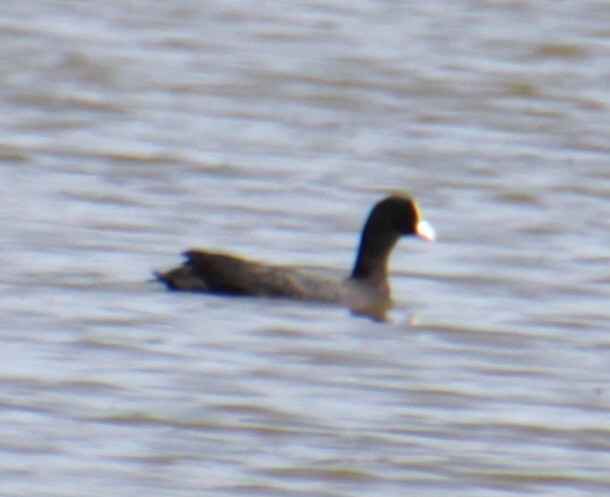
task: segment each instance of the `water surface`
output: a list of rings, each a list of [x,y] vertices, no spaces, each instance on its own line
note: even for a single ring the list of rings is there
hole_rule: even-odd
[[[3,496],[169,495],[293,496],[464,495],[607,495],[610,490],[609,296],[610,192],[607,57],[610,15],[600,2],[429,2],[413,5],[377,1],[273,2],[51,2],[41,0],[8,4],[0,10],[0,96],[1,260],[0,469]],[[391,260],[396,308],[383,326],[333,306],[272,300],[173,294],[148,281],[151,269],[176,265],[181,250],[198,245],[282,264],[300,265],[340,278],[350,270],[362,221],[373,203],[395,189],[413,193],[440,236],[435,245],[404,239]]]

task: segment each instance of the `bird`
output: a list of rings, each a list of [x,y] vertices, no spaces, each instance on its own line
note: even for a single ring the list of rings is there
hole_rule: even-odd
[[[389,259],[393,249],[402,236],[416,236],[429,241],[435,241],[435,234],[431,225],[421,217],[419,206],[412,197],[402,194],[393,194],[375,204],[369,214],[362,231],[355,261],[351,274],[347,278],[338,281],[316,275],[291,267],[267,264],[227,254],[198,249],[190,249],[182,254],[187,260],[180,266],[164,272],[153,272],[154,277],[170,290],[241,296],[274,297],[341,304],[349,308],[355,314],[369,317],[375,320],[384,321],[392,304],[391,291],[388,274]]]

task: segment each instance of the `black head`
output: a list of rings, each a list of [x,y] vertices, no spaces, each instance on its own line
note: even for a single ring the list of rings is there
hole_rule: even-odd
[[[415,201],[409,197],[400,195],[393,195],[386,198],[375,205],[366,223],[373,226],[377,225],[400,235],[416,235],[429,240],[434,240],[434,235],[433,230],[429,224],[421,219],[419,208]]]
[[[393,195],[381,201],[374,206],[366,222],[361,236],[361,240],[355,265],[352,274],[352,278],[376,280],[382,287],[387,289],[387,268],[390,252],[401,237],[407,235],[416,235],[429,240],[434,240],[434,233],[432,227],[426,222],[421,219],[419,209],[414,200],[408,197],[400,195]]]

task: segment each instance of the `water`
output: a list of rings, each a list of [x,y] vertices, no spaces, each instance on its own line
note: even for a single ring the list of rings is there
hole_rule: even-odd
[[[7,496],[173,495],[290,496],[465,495],[607,495],[610,490],[609,296],[610,192],[607,57],[610,14],[600,2],[328,2],[56,2],[39,0],[6,4],[0,10],[0,109],[1,245],[0,493]],[[435,245],[402,240],[391,261],[396,305],[389,323],[380,325],[333,306],[270,300],[173,294],[148,281],[150,270],[175,265],[183,248],[201,246],[283,264],[303,265],[339,278],[350,269],[362,221],[373,203],[392,190],[411,191],[440,236]]]

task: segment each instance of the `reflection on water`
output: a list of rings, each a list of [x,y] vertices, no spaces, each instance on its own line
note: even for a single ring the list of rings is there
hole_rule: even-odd
[[[610,450],[608,372],[609,194],[607,65],[600,50],[607,38],[608,14],[593,2],[456,4],[439,0],[423,5],[308,3],[290,6],[170,2],[159,6],[143,0],[127,5],[115,0],[96,6],[95,17],[84,3],[56,6],[37,1],[7,5],[2,11],[2,137],[0,146],[2,262],[0,401],[3,490],[6,495],[119,495],[399,495],[502,495],[517,493],[608,494]],[[387,325],[356,318],[336,306],[271,300],[170,294],[148,280],[151,269],[171,266],[181,249],[199,246],[282,264],[301,265],[339,279],[351,268],[362,220],[372,203],[393,190],[412,192],[439,233],[435,245],[402,240],[392,256],[395,307]]]

